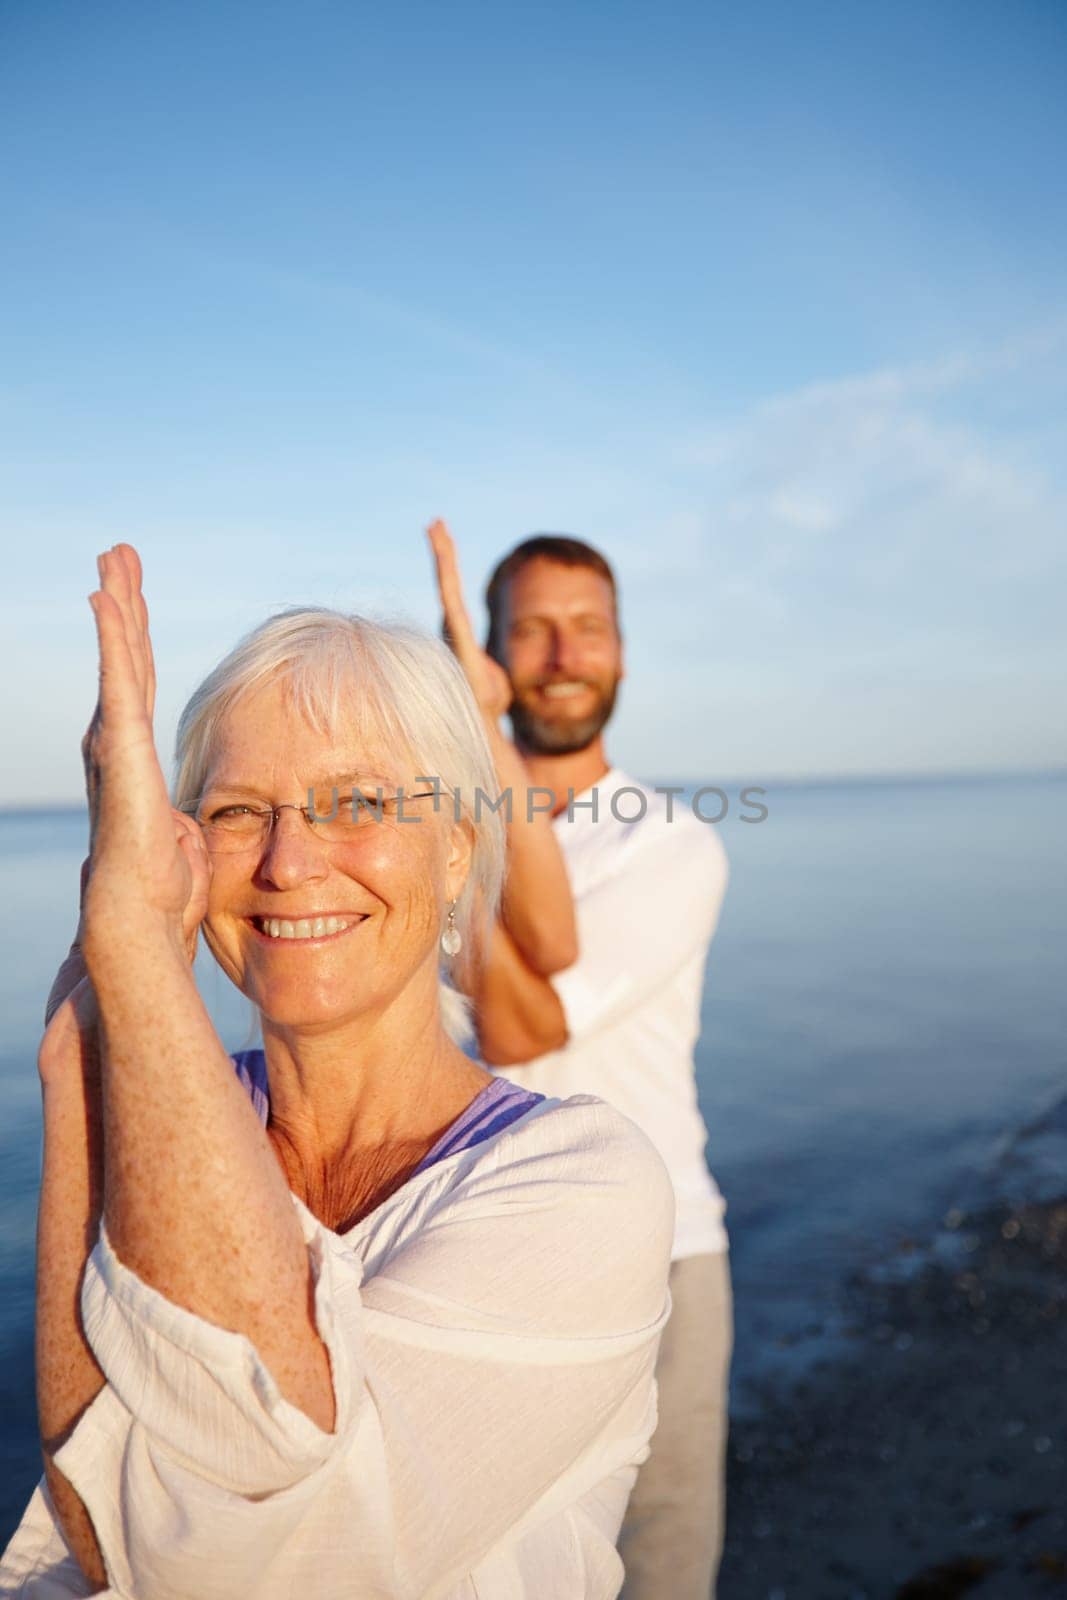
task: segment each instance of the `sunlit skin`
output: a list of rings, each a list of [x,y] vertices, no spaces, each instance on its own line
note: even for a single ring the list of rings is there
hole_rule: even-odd
[[[605,578],[590,568],[568,566],[540,557],[524,565],[507,586],[501,632],[505,665],[517,703],[540,721],[558,727],[577,726],[596,717],[599,708],[609,701],[624,673],[623,650],[617,624],[611,587]],[[516,736],[534,781],[555,790],[557,811],[565,805],[568,785],[578,791],[601,779],[610,767],[603,750],[603,735],[598,731],[581,750],[558,754],[531,748]],[[552,687],[578,683],[582,687],[562,698],[551,693]]]
[[[409,821],[368,821],[350,842],[325,841],[296,809],[279,812],[266,844],[239,851],[214,851],[204,936],[224,971],[260,1010],[272,1086],[272,1121],[283,1126],[291,1116],[328,1125],[327,1102],[341,1086],[351,1112],[354,1080],[364,1082],[359,1102],[360,1145],[399,1122],[413,1132],[409,1077],[413,1038],[435,1014],[442,907],[459,894],[469,866],[468,832],[428,798],[404,803]],[[306,805],[309,785],[319,792],[336,784],[344,792],[355,771],[386,789],[403,786],[410,795],[427,787],[387,758],[370,753],[360,760],[350,741],[325,737],[295,709],[283,683],[273,683],[242,699],[221,726],[202,791],[208,806],[240,800],[259,805]],[[435,1078],[422,1062],[421,1100],[432,1128],[446,1113],[436,1102],[475,1093],[480,1084],[465,1056],[446,1043],[451,1071]],[[330,915],[351,922],[346,930],[306,940],[274,939],[258,925],[265,916],[296,922]]]

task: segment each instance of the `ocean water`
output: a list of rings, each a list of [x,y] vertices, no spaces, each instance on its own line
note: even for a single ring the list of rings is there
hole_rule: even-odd
[[[725,832],[732,868],[730,887],[709,964],[697,1061],[701,1102],[709,1129],[708,1161],[727,1198],[736,1312],[733,1405],[744,1406],[749,1380],[776,1366],[806,1359],[832,1316],[835,1291],[850,1270],[894,1253],[907,1238],[923,1238],[950,1208],[981,1205],[1006,1188],[1001,1155],[1013,1136],[1067,1096],[1067,780],[1061,775],[1016,779],[794,786],[771,791],[767,822]]]
[[[761,1373],[820,1347],[839,1283],[852,1267],[889,1255],[906,1236],[927,1233],[946,1209],[987,1193],[1005,1143],[1067,1093],[1067,779],[1058,777],[769,787],[767,821],[752,826],[729,814],[720,827],[731,861],[731,885],[707,972],[697,1073],[712,1168],[727,1198],[737,1317],[734,1404],[745,1406]],[[39,1473],[33,1414],[32,1335],[33,1234],[40,1142],[35,1054],[44,999],[73,927],[86,822],[79,813],[0,814],[0,860],[6,909],[0,977],[0,1541],[6,1540]],[[201,982],[226,1043],[232,1048],[248,1042],[249,1007],[207,966]]]

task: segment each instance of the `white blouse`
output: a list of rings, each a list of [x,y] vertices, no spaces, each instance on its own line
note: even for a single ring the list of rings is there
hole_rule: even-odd
[[[90,1511],[108,1573],[108,1595],[127,1600],[290,1600],[613,1600],[624,1575],[613,1543],[655,1420],[653,1367],[667,1308],[666,1283],[674,1200],[664,1166],[643,1134],[600,1100],[579,1096],[539,1105],[497,1136],[420,1172],[343,1236],[326,1229],[294,1198],[314,1268],[317,1327],[329,1353],[336,1400],[335,1430],[328,1435],[282,1396],[251,1342],[173,1305],[120,1263],[103,1232],[87,1266],[82,1301],[85,1332],[108,1381],[55,1459]],[[0,1564],[0,1594],[31,1600],[64,1600],[90,1592],[66,1545],[42,1482]]]

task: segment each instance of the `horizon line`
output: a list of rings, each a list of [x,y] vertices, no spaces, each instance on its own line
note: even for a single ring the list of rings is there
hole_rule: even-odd
[[[951,769],[921,770],[768,774],[761,776],[758,782],[750,776],[742,779],[735,776],[721,777],[713,784],[706,779],[665,779],[641,780],[654,785],[681,787],[688,790],[702,787],[757,788],[771,785],[781,788],[914,785],[946,783],[991,782],[1027,779],[1067,779],[1067,763],[1048,767]],[[0,801],[0,815],[55,814],[84,813],[87,809],[85,798]]]

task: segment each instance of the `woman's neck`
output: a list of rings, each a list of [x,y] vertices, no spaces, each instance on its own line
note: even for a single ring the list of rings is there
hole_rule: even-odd
[[[445,1035],[436,1008],[421,1029],[413,1030],[410,1021],[387,1015],[359,1019],[330,1031],[279,1027],[264,1020],[264,1040],[271,1104],[268,1133],[291,1188],[327,1226],[337,1229],[353,1224],[399,1186],[448,1127],[492,1077],[473,1062]]]

